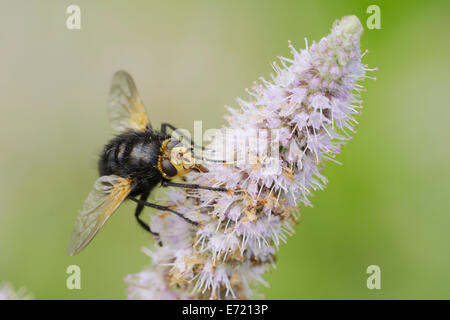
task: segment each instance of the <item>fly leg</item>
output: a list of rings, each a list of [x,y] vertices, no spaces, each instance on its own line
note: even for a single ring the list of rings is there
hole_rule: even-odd
[[[190,137],[186,136],[183,132],[179,132],[178,130],[179,129],[174,126],[168,123],[162,123],[161,126],[161,132],[166,136],[168,135],[167,130],[167,128],[169,128],[178,134],[185,139],[190,143],[192,149],[195,148],[199,148],[203,151],[205,151],[205,147],[204,146],[200,146],[194,143],[194,142]],[[195,159],[208,160],[206,161],[219,163],[223,163],[226,162],[222,160],[210,159],[202,159],[202,157],[194,153],[194,155]]]
[[[162,123],[161,126],[161,131],[164,135],[168,135],[167,130],[167,128],[169,128],[188,141],[193,147],[200,148],[203,150],[205,149],[203,146],[199,146],[194,143],[191,138],[187,136],[182,132],[178,131],[178,128],[168,123]]]
[[[129,199],[137,203],[142,206],[154,208],[163,211],[167,211],[172,213],[178,216],[183,219],[187,222],[193,225],[197,226],[199,224],[198,223],[186,217],[182,214],[172,209],[167,206],[160,205],[148,202],[142,199],[137,199],[136,197],[130,196],[129,195]],[[153,233],[149,228],[148,230]]]
[[[159,236],[159,234],[151,230],[149,225],[142,220],[140,216],[145,206],[141,203],[138,202],[135,212],[135,217],[140,226],[153,235],[158,236]],[[150,194],[150,190],[145,190],[141,195],[141,200],[139,201],[145,202]],[[129,199],[134,200],[133,197],[129,196]]]
[[[229,190],[225,188],[217,187],[202,186],[202,185],[186,183],[177,183],[165,180],[162,182],[162,186],[168,187],[172,186],[173,187],[177,187],[189,189],[199,189],[215,191],[224,192],[228,192]]]

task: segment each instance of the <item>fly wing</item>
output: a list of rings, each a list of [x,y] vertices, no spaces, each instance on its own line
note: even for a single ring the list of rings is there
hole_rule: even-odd
[[[98,178],[94,184],[93,189],[88,196],[78,214],[70,241],[67,250],[67,254],[71,256],[79,252],[88,245],[109,218],[116,210],[128,195],[131,189],[131,179],[118,177],[120,176],[111,175]]]
[[[112,128],[119,133],[132,130],[135,131],[143,131],[151,127],[142,101],[139,95],[135,84],[131,76],[126,71],[118,71],[113,75],[108,104],[108,111]]]

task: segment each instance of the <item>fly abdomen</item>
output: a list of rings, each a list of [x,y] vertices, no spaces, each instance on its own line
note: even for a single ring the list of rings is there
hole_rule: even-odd
[[[161,144],[160,139],[148,132],[137,133],[137,132],[125,133],[114,138],[104,149],[100,158],[99,165],[100,175],[117,175],[123,177],[143,177],[148,173],[155,170],[160,150]]]
[[[126,153],[130,154],[129,153],[129,149],[127,153],[127,146],[125,142],[126,141],[121,141],[115,148],[113,153],[114,155],[114,161],[118,163],[124,163],[126,158],[125,157]]]

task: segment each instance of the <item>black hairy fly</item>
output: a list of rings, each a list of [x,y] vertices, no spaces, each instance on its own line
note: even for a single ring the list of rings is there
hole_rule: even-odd
[[[193,143],[188,146],[168,134],[167,129],[178,130],[173,126],[167,123],[162,123],[160,131],[153,129],[138,93],[132,77],[126,71],[119,71],[113,76],[108,106],[108,111],[113,129],[119,134],[106,145],[100,156],[99,163],[99,177],[96,181],[82,208],[78,214],[67,251],[68,255],[73,255],[79,252],[88,245],[109,218],[117,209],[125,199],[129,199],[137,203],[135,216],[139,224],[153,235],[159,236],[139,217],[145,206],[173,213],[192,224],[197,226],[197,222],[193,221],[169,207],[147,202],[150,193],[157,185],[218,191],[228,191],[224,188],[216,188],[194,184],[176,183],[171,180],[180,178],[190,171],[209,172],[194,156]]]

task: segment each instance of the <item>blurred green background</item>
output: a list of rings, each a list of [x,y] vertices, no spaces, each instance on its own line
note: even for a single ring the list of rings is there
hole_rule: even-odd
[[[139,250],[150,242],[149,237],[134,221],[132,204],[124,204],[89,247],[78,256],[67,258],[65,251],[76,214],[97,176],[96,159],[103,145],[112,135],[106,115],[106,99],[112,74],[119,69],[128,70],[134,77],[155,127],[167,120],[180,127],[192,128],[194,120],[204,120],[204,128],[222,126],[225,104],[234,104],[234,96],[245,96],[244,89],[261,75],[267,76],[272,72],[269,64],[278,55],[289,55],[287,40],[291,39],[297,47],[303,47],[305,37],[312,41],[327,35],[334,20],[349,14],[356,14],[365,25],[368,5],[377,3],[381,7],[382,30],[364,30],[361,47],[372,51],[364,60],[372,66],[378,66],[377,82],[365,82],[364,108],[357,134],[338,157],[344,166],[329,163],[324,171],[330,181],[326,190],[315,194],[313,208],[302,209],[302,217],[295,234],[279,251],[277,268],[266,276],[272,287],[261,289],[267,299],[350,299],[450,298],[450,214],[450,157],[449,138],[450,64],[449,53],[450,7],[448,1],[213,1],[59,1],[1,0],[0,6],[0,280],[8,280],[15,286],[25,286],[39,299],[125,299],[124,275],[141,270],[150,260]],[[66,9],[71,3],[81,6],[82,29],[77,32],[66,29]],[[66,287],[66,267],[72,264],[80,265],[82,272],[82,289],[70,291]],[[368,290],[366,268],[373,264],[381,266],[381,290]]]

